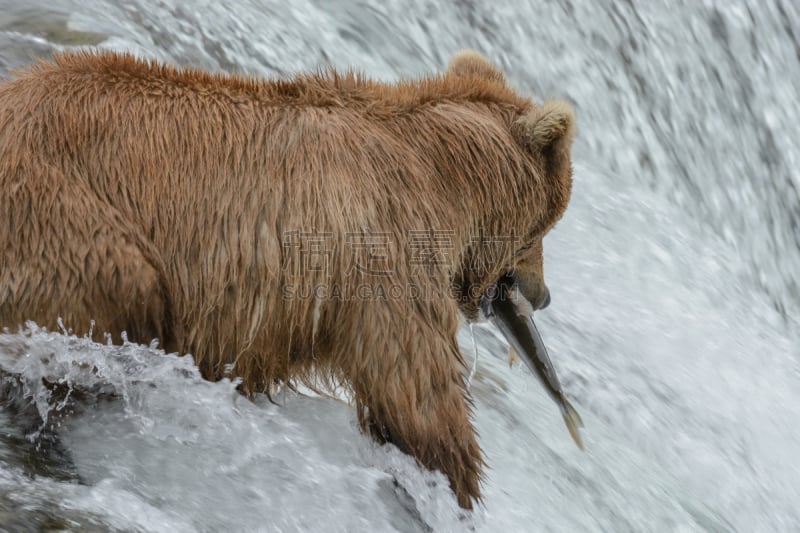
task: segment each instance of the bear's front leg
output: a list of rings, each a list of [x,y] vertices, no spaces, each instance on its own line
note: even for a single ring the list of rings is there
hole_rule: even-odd
[[[461,507],[471,509],[474,501],[479,501],[483,462],[475,431],[470,422],[470,402],[465,389],[462,371],[463,363],[455,337],[458,326],[457,312],[453,301],[421,302],[408,306],[396,302],[363,302],[359,321],[362,325],[350,340],[347,374],[354,392],[360,426],[381,443],[390,442],[414,457],[427,468],[439,470],[446,475]]]

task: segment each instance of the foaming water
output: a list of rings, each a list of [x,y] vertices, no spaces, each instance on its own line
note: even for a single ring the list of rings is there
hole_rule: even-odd
[[[489,328],[476,328],[480,359],[470,390],[475,398],[475,420],[489,465],[484,507],[471,514],[459,510],[441,474],[424,471],[391,446],[379,447],[358,432],[353,409],[341,401],[289,393],[282,405],[242,399],[232,382],[207,383],[189,360],[140,345],[113,347],[46,331],[0,335],[0,369],[17,380],[18,394],[55,427],[61,446],[32,466],[24,435],[40,432],[41,424],[20,430],[18,422],[36,417],[0,409],[0,524],[13,531],[52,526],[77,530],[196,531],[235,530],[521,531],[794,531],[800,528],[800,474],[794,457],[800,445],[800,341],[796,322],[800,265],[797,156],[798,8],[789,2],[531,2],[503,6],[473,2],[292,3],[238,2],[235,9],[218,2],[64,2],[57,13],[45,3],[20,6],[0,0],[0,66],[19,66],[54,49],[95,42],[186,65],[263,74],[284,74],[325,64],[352,65],[386,79],[440,69],[455,49],[474,46],[502,65],[515,85],[538,97],[567,96],[575,103],[579,121],[573,201],[566,215],[546,241],[546,270],[554,304],[537,319],[563,384],[584,419],[586,453],[574,448],[556,408],[527,369],[505,363],[505,346]],[[468,358],[474,351],[467,329],[460,340]],[[58,392],[42,385],[42,377],[62,385]],[[61,403],[68,417],[48,406]]]

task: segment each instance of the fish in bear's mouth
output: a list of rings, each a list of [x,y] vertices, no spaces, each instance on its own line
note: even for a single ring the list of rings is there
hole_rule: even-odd
[[[485,317],[492,321],[502,333],[512,349],[521,357],[529,368],[540,380],[550,396],[555,401],[559,408],[570,435],[580,449],[584,449],[578,428],[583,427],[582,420],[565,396],[540,334],[533,320],[534,307],[520,292],[514,275],[509,273],[504,275],[484,293],[480,301],[480,307]]]

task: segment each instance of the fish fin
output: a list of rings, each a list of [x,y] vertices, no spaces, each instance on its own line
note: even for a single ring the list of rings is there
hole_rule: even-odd
[[[579,428],[584,427],[582,419],[578,413],[566,398],[563,398],[563,404],[562,415],[566,426],[571,437],[579,449],[583,450],[584,448],[580,434]]]
[[[514,362],[517,358],[517,353],[513,347],[509,346],[508,356],[507,358],[509,366],[511,368]]]

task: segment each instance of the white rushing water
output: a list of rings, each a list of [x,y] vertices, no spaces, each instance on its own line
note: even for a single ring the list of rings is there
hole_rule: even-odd
[[[504,345],[490,329],[479,328],[479,366],[472,388],[477,429],[489,464],[484,506],[471,514],[459,510],[442,475],[426,471],[392,446],[378,447],[357,431],[354,410],[343,401],[288,393],[281,405],[241,398],[233,383],[202,381],[191,361],[141,346],[110,347],[55,333],[0,334],[0,369],[20,379],[41,413],[56,421],[58,443],[48,454],[29,449],[32,415],[0,408],[0,530],[72,529],[78,531],[426,531],[800,531],[800,342],[797,318],[800,298],[800,193],[799,159],[800,15],[796,2],[659,1],[605,2],[582,0],[499,4],[469,0],[400,2],[146,1],[17,2],[0,0],[0,71],[68,46],[98,44],[182,64],[221,70],[281,75],[326,64],[353,66],[385,79],[440,70],[454,50],[472,46],[503,66],[515,86],[538,99],[558,95],[574,101],[579,120],[573,201],[566,215],[545,242],[546,271],[554,302],[538,320],[564,387],[585,420],[585,453],[574,448],[555,406],[525,367],[507,367]],[[79,386],[73,414],[47,408],[41,377]],[[473,352],[467,329],[460,338],[465,355]]]

